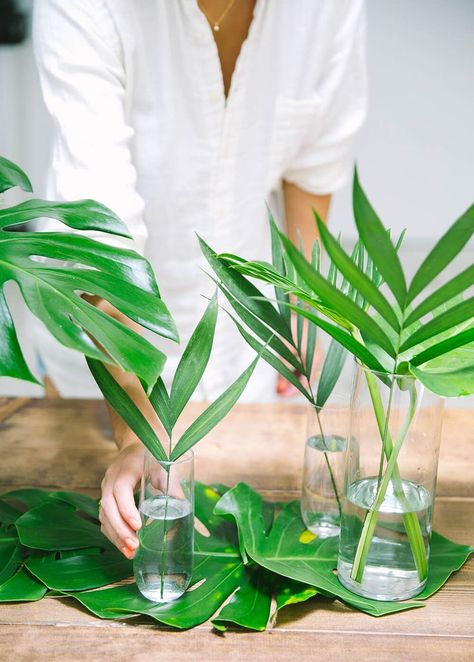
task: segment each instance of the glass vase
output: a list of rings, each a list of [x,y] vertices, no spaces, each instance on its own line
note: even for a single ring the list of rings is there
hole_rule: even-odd
[[[350,409],[349,404],[344,405],[340,400],[336,402],[329,402],[322,408],[308,405],[307,422],[307,439],[305,447],[301,504],[301,516],[307,528],[320,538],[324,538],[339,535],[344,473],[344,463],[349,425]]]
[[[194,523],[194,457],[191,450],[174,462],[169,461],[163,462],[157,460],[146,450],[145,456],[139,507],[142,525],[138,533],[139,546],[134,559],[134,573],[138,589],[145,598],[158,603],[171,601],[177,599],[186,591],[191,579],[193,563]]]
[[[351,400],[350,435],[346,454],[344,488],[338,561],[338,578],[344,586],[359,595],[379,600],[403,600],[417,595],[426,585],[442,419],[443,399],[428,391],[413,376],[378,373],[356,364]]]

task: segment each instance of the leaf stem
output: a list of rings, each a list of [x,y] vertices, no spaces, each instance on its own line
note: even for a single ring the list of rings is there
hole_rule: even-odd
[[[323,453],[329,474],[337,505],[339,518],[339,521],[342,515],[342,509],[339,492],[338,492],[336,480],[332,469],[327,451],[329,450],[326,441],[322,426],[321,420],[319,414],[319,408],[316,406],[315,399],[311,384],[310,378],[307,373],[306,376],[309,391],[311,395],[312,401],[311,403],[314,408],[323,443],[326,450],[323,451]]]
[[[163,522],[162,546],[161,555],[160,587],[160,598],[163,599],[164,595],[164,580],[166,560],[166,551],[167,520],[168,507],[169,495],[170,471],[170,467],[168,467],[166,483],[165,504]]]
[[[322,427],[318,409],[319,408],[315,407],[318,424],[320,430],[323,443],[326,450],[323,451],[323,453],[329,474],[337,505],[339,518],[340,520],[342,513],[342,511],[340,499],[334,474],[332,469],[327,451],[328,449],[326,442],[324,433]]]
[[[404,424],[394,445],[391,440],[388,425],[390,414],[389,407],[384,417],[383,407],[378,389],[373,375],[366,372],[366,376],[383,445],[383,449],[388,461],[385,473],[378,487],[377,493],[373,503],[366,515],[363,527],[354,559],[351,576],[354,580],[361,583],[370,547],[377,523],[379,511],[385,497],[386,491],[391,480],[393,481],[395,495],[401,500],[404,505],[409,506],[404,490],[397,464],[397,459],[416,410],[417,402],[416,388],[410,383],[410,405]],[[405,512],[402,516],[420,581],[424,581],[427,575],[427,563],[423,537],[418,519],[415,512]]]
[[[167,517],[168,509],[169,491],[171,467],[168,465],[166,473],[167,475],[166,482],[165,505],[163,523],[162,545],[161,556],[160,586],[160,598],[163,599],[164,595],[164,580],[166,560],[166,551]],[[172,444],[172,436],[170,432],[169,437],[169,446],[168,457],[171,458]]]

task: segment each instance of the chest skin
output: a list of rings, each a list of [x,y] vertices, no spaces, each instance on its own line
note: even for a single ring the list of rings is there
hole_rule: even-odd
[[[256,0],[236,0],[222,20],[219,25],[219,31],[214,31],[213,26],[229,5],[230,0],[199,0],[198,5],[205,15],[211,27],[218,51],[222,73],[226,99],[231,86],[232,77],[242,45],[247,37],[253,15]]]

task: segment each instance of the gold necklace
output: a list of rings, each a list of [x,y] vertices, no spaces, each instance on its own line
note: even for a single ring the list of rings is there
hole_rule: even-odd
[[[217,33],[220,29],[220,25],[234,4],[236,0],[231,0],[230,2],[220,16],[216,20],[212,20],[201,5],[201,9],[205,15],[208,21],[211,25],[213,30]]]

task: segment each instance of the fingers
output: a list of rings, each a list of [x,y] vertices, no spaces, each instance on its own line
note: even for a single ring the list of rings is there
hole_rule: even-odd
[[[133,550],[126,545],[124,545],[120,538],[117,535],[114,528],[110,523],[104,512],[101,517],[101,531],[128,559],[132,559],[134,555]]]
[[[140,514],[135,505],[133,491],[140,477],[143,463],[143,451],[141,447],[136,446],[123,449],[116,460],[108,468],[102,482],[102,495],[99,516],[102,525],[101,529],[111,542],[117,546],[127,558],[132,558],[138,546],[136,532],[141,526]]]
[[[101,507],[99,517],[101,524],[101,530],[118,549],[128,558],[132,558],[138,545],[138,540],[134,530],[128,525],[122,517],[117,506],[114,496],[110,495],[102,497]]]
[[[139,512],[135,504],[133,491],[134,487],[129,480],[119,479],[115,483],[113,492],[120,516],[134,532],[141,527],[141,521]]]

